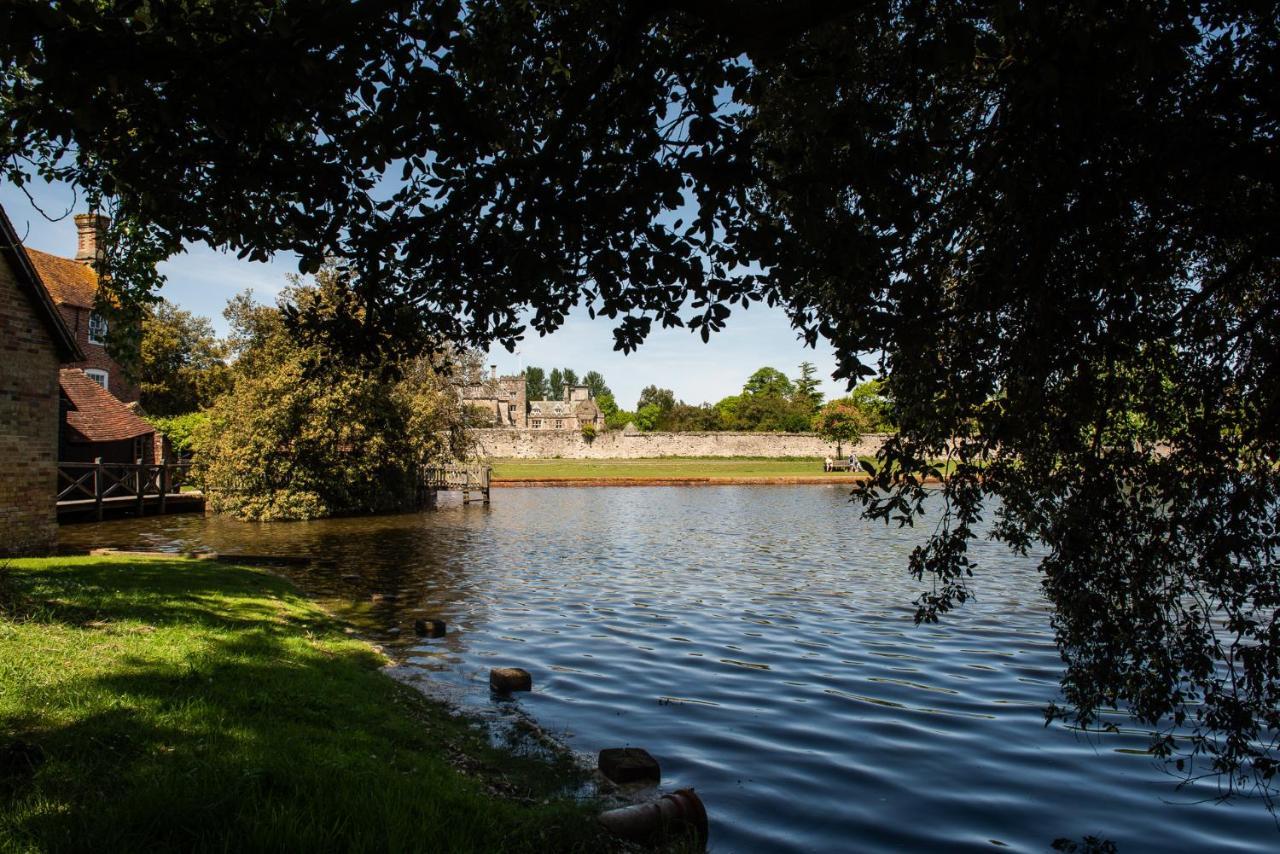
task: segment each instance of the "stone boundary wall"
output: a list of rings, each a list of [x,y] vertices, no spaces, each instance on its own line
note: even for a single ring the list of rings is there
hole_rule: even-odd
[[[811,433],[709,432],[648,432],[605,431],[588,443],[578,431],[489,428],[473,430],[480,457],[527,459],[618,459],[664,457],[815,457],[836,456],[836,446]],[[844,442],[842,449],[846,457],[852,452],[862,456],[875,455],[885,438],[883,434],[866,435],[854,446]]]

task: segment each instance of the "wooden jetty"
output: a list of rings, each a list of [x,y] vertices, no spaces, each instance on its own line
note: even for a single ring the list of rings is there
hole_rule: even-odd
[[[169,462],[163,459],[155,463],[105,463],[99,458],[92,462],[60,462],[58,466],[57,512],[59,520],[89,517],[101,521],[107,513],[128,513],[139,515],[204,511],[204,497],[202,492],[188,488],[191,463],[185,462]]]
[[[461,492],[464,505],[473,501],[481,501],[487,506],[490,502],[490,493],[492,468],[488,466],[477,465],[473,466],[427,467],[420,472],[419,491],[420,504],[427,506],[434,506],[437,493],[441,491],[450,491]]]

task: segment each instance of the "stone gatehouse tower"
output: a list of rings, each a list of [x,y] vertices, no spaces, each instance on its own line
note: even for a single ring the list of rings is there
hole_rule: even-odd
[[[465,405],[475,413],[479,420],[488,420],[484,426],[497,427],[520,428],[524,426],[527,406],[525,377],[523,373],[517,376],[498,376],[494,367],[490,376],[477,382],[471,382],[460,386],[460,395]]]

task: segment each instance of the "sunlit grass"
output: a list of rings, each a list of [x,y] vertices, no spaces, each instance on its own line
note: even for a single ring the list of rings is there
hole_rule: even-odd
[[[751,478],[834,478],[847,477],[848,472],[823,472],[823,458],[662,457],[650,458],[605,460],[532,459],[500,459],[492,461],[494,478],[525,479],[678,479],[697,478],[714,479]]]
[[[377,671],[383,660],[369,644],[355,639],[280,579],[249,569],[193,560],[71,558],[12,561],[0,575],[0,851],[212,851],[498,851],[601,850],[602,844],[587,807],[557,796],[574,774],[538,758],[515,757],[490,747],[486,735]]]

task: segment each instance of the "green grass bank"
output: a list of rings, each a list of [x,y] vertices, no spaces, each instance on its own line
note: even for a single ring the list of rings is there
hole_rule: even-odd
[[[659,457],[630,459],[499,459],[492,461],[494,478],[509,480],[659,480],[708,479],[712,480],[813,478],[837,481],[850,477],[848,472],[824,472],[822,458]]]
[[[509,753],[491,746],[487,734],[378,671],[384,658],[298,594],[286,581],[253,569],[197,560],[69,557],[10,561],[0,569],[0,851],[598,851],[608,848],[593,820],[591,806],[560,795],[578,779],[571,763]]]

